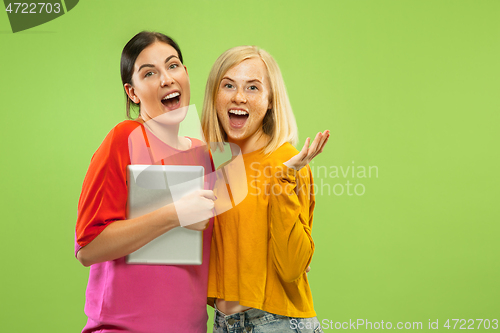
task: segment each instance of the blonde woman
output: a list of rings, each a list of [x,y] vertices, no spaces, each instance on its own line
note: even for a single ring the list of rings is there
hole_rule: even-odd
[[[213,66],[208,79],[203,110],[202,124],[206,140],[214,143],[228,142],[232,144],[233,156],[241,152],[244,163],[244,173],[237,169],[225,168],[225,179],[235,179],[245,174],[248,187],[243,190],[229,186],[233,197],[248,190],[242,201],[216,217],[214,225],[210,260],[208,293],[209,301],[214,303],[215,311],[214,332],[322,332],[314,310],[312,297],[306,273],[314,251],[314,244],[311,234],[313,212],[315,203],[312,176],[308,163],[321,152],[329,137],[329,132],[318,133],[310,147],[309,137],[299,153],[293,146],[297,141],[297,127],[279,67],[273,58],[265,51],[253,46],[240,46],[228,50],[219,57]]]

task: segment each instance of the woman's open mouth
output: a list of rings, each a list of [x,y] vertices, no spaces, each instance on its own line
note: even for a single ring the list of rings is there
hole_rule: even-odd
[[[230,126],[234,128],[242,128],[247,120],[250,114],[246,111],[238,109],[231,109],[228,111]]]
[[[178,92],[174,92],[165,96],[161,101],[162,104],[166,107],[171,110],[176,109],[180,104],[180,95],[182,95]]]

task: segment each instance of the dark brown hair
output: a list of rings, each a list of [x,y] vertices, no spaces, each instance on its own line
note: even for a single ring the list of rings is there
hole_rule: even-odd
[[[120,67],[122,83],[124,86],[126,83],[133,85],[132,80],[135,62],[140,53],[147,47],[156,42],[163,42],[173,47],[177,51],[179,59],[183,63],[182,53],[177,43],[171,38],[161,33],[156,32],[142,31],[134,36],[125,46],[122,52]],[[126,103],[126,111],[127,117],[131,119],[130,110],[131,104],[138,107],[128,96],[125,91]]]

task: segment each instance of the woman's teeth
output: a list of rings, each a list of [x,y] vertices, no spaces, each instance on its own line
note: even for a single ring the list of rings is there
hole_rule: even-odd
[[[176,97],[180,95],[178,92],[173,92],[175,93],[172,93],[164,97],[163,100],[171,99],[172,98]]]
[[[237,115],[248,115],[248,112],[247,111],[239,110],[229,110],[229,114],[230,113]]]

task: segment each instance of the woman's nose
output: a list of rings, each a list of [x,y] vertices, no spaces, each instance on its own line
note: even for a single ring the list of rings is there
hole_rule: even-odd
[[[167,73],[163,73],[161,76],[161,85],[162,87],[172,85],[174,82],[173,78]]]
[[[237,89],[234,94],[233,97],[233,102],[238,103],[246,103],[246,97],[244,93],[241,89]]]

